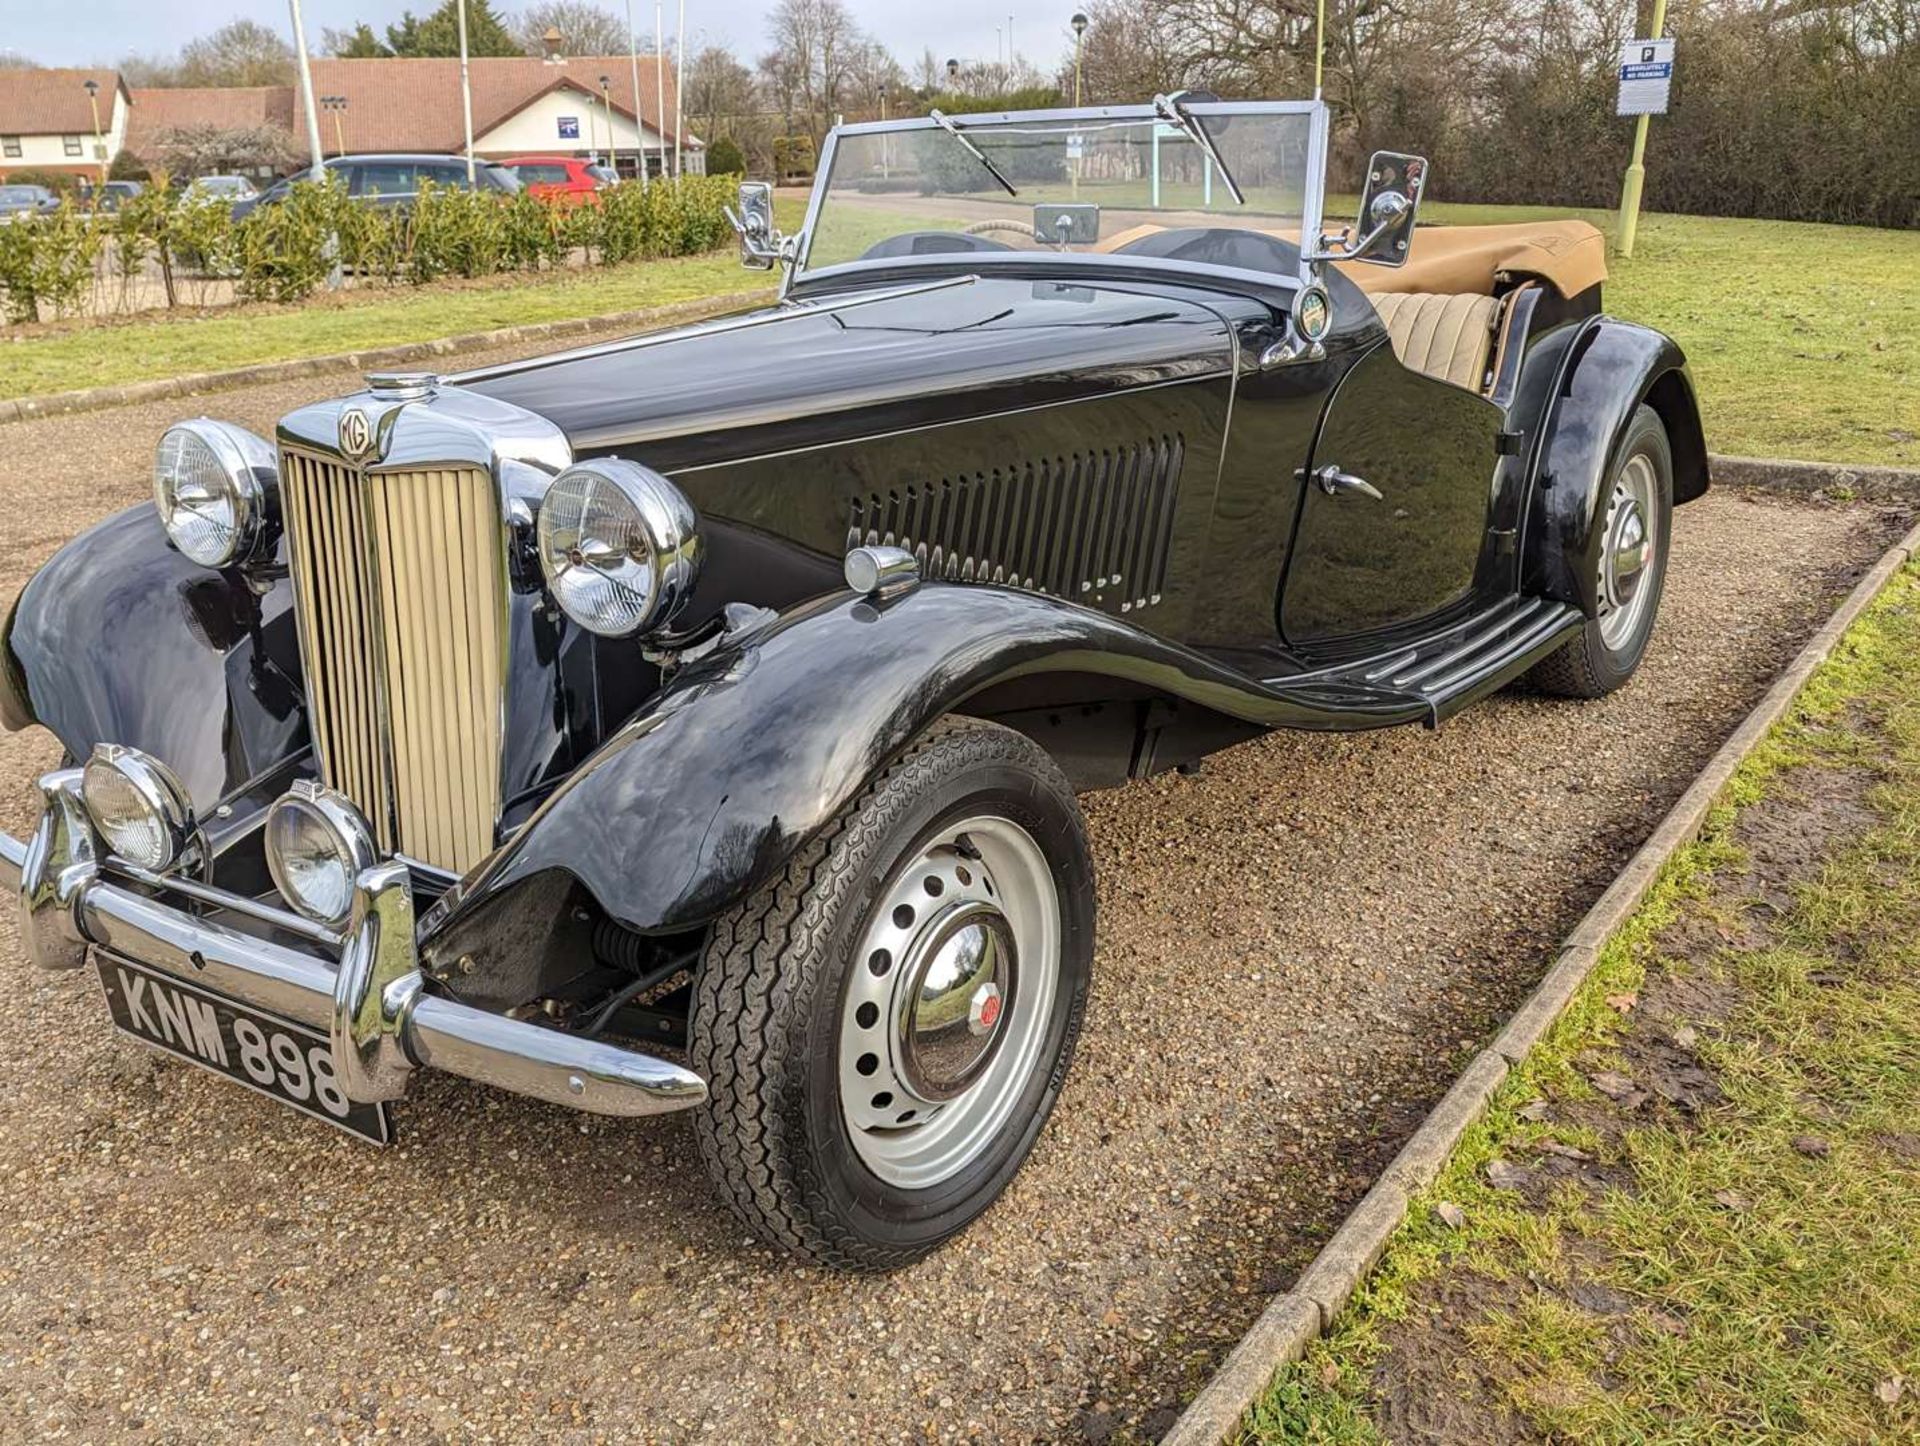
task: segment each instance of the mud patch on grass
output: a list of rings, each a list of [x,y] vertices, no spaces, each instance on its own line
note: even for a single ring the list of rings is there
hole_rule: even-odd
[[[1544,1440],[1525,1419],[1505,1405],[1504,1396],[1514,1383],[1509,1374],[1482,1359],[1470,1348],[1469,1325],[1497,1312],[1510,1312],[1524,1303],[1524,1285],[1463,1271],[1443,1280],[1388,1334],[1389,1348],[1373,1378],[1381,1428],[1396,1442],[1442,1443],[1446,1446],[1500,1446]]]
[[[1700,1043],[1730,1026],[1743,1001],[1738,975],[1726,967],[1729,955],[1770,946],[1775,926],[1835,855],[1869,833],[1879,820],[1868,798],[1879,777],[1871,768],[1806,767],[1790,769],[1773,780],[1766,798],[1743,811],[1734,828],[1744,859],[1712,877],[1706,897],[1689,900],[1678,919],[1657,937],[1649,969],[1636,994],[1608,1000],[1622,1013],[1615,1037],[1571,1061],[1592,1091],[1534,1102],[1520,1114],[1552,1132],[1545,1138],[1507,1140],[1483,1177],[1515,1205],[1542,1216],[1566,1205],[1569,1185],[1594,1199],[1609,1191],[1633,1195],[1640,1186],[1625,1141],[1629,1132],[1654,1128],[1689,1137],[1726,1099],[1702,1055]],[[1552,1407],[1562,1381],[1528,1378],[1527,1366],[1473,1345],[1482,1327],[1530,1309],[1556,1311],[1595,1333],[1601,1366],[1589,1380],[1603,1390],[1623,1389],[1608,1373],[1630,1344],[1657,1336],[1682,1337],[1692,1328],[1682,1314],[1619,1288],[1621,1273],[1605,1249],[1570,1226],[1550,1229],[1552,1269],[1517,1268],[1505,1279],[1459,1264],[1411,1285],[1405,1314],[1387,1329],[1370,1377],[1369,1406],[1375,1424],[1394,1443],[1522,1442],[1547,1439],[1525,1408]],[[1920,1158],[1920,1135],[1901,1133],[1875,1137],[1891,1157]],[[1718,1208],[1739,1212],[1749,1204],[1737,1191],[1723,1191]],[[1818,1340],[1825,1327],[1812,1319],[1791,1324],[1808,1340]]]

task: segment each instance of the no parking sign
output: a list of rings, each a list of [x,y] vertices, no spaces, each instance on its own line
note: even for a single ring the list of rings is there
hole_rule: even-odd
[[[1662,114],[1667,112],[1673,68],[1674,41],[1670,39],[1631,39],[1623,44],[1619,69],[1619,86],[1617,112],[1620,116]]]

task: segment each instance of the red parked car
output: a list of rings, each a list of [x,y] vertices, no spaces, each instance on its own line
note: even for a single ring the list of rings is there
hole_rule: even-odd
[[[526,156],[509,159],[498,163],[517,175],[526,190],[539,197],[561,199],[570,205],[592,201],[598,192],[619,179],[613,168],[604,164],[566,156]]]

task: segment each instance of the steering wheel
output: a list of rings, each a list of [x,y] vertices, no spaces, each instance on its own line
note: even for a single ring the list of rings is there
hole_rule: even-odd
[[[1052,245],[1059,249],[1065,250],[1065,243],[1053,240],[1029,223],[1011,218],[989,218],[969,224],[963,228],[964,234],[976,235],[992,231],[1002,231],[1018,235],[1040,245]]]

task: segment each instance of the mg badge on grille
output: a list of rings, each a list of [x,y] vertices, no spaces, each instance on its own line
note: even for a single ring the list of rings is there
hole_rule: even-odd
[[[375,430],[366,412],[358,407],[348,407],[339,415],[338,434],[341,453],[355,463],[366,461],[374,448]]]

